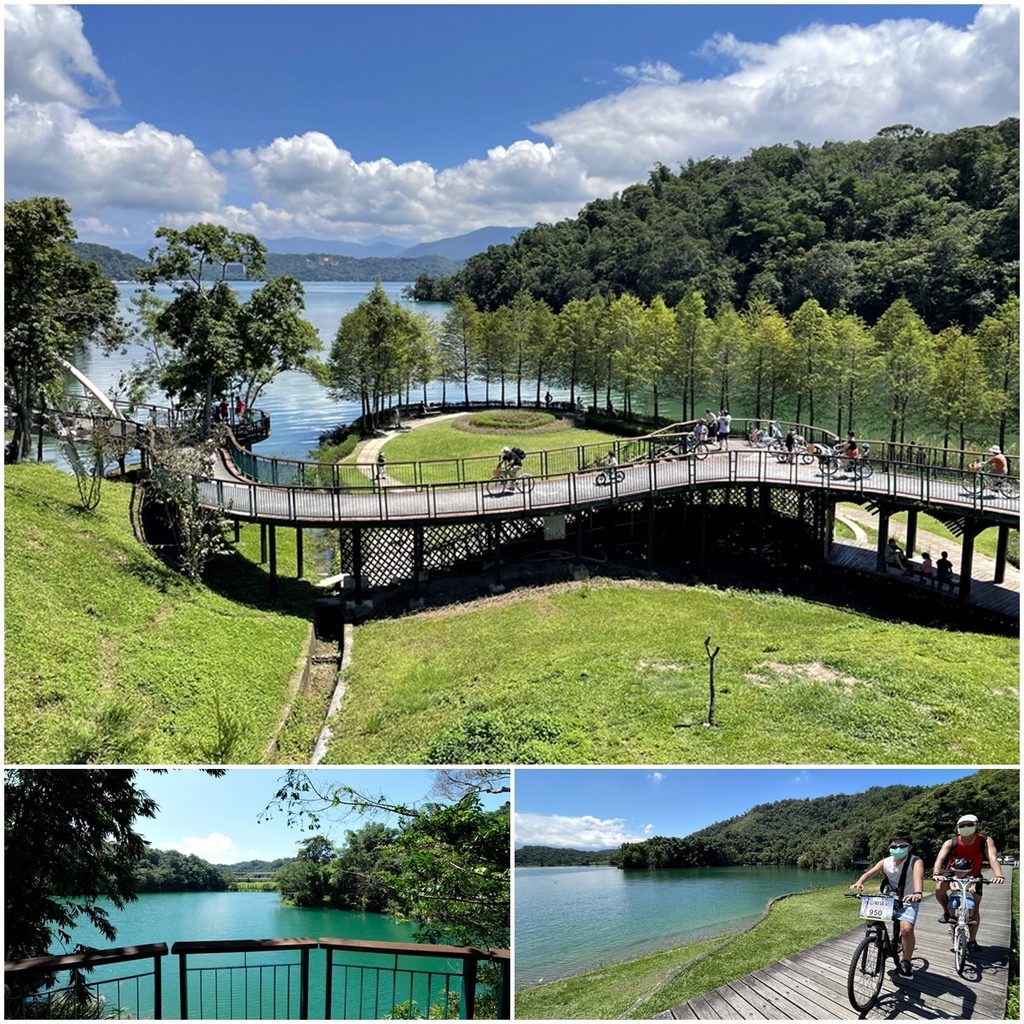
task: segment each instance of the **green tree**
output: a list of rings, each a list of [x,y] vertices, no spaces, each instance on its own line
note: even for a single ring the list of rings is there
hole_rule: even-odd
[[[323,379],[334,397],[360,402],[364,431],[376,430],[378,419],[389,397],[400,394],[414,360],[413,351],[421,329],[413,314],[387,296],[378,280],[367,296],[354,310],[343,317],[332,345]]]
[[[293,277],[283,275],[255,289],[238,311],[236,321],[239,339],[239,361],[234,373],[233,389],[244,399],[247,409],[254,406],[264,388],[282,371],[309,369],[311,356],[323,347],[315,328],[300,316],[305,307],[303,284]]]
[[[796,406],[795,419],[800,423],[805,399],[807,404],[808,423],[816,423],[816,399],[825,392],[834,376],[836,365],[836,342],[832,320],[816,299],[807,299],[790,319],[790,330],[795,347],[796,367]]]
[[[158,805],[138,786],[137,769],[4,769],[5,856],[5,960],[19,960],[47,954],[55,938],[64,944],[71,942],[71,930],[81,916],[94,925],[107,941],[113,942],[117,932],[101,899],[105,896],[118,910],[136,898],[136,868],[149,844],[136,829],[136,818],[154,818]],[[209,769],[209,774],[222,775],[222,769]]]
[[[118,315],[119,297],[116,286],[102,275],[96,264],[76,257],[70,246],[75,237],[70,207],[62,198],[39,197],[5,203],[5,234],[4,371],[7,400],[15,415],[14,433],[10,446],[11,457],[17,460],[29,458],[33,406],[48,399],[53,403],[63,389],[63,365],[76,345],[91,339],[109,349],[122,341],[126,328]]]
[[[830,316],[833,324],[836,348],[833,387],[836,411],[836,434],[841,435],[855,429],[856,413],[868,397],[875,360],[875,341],[860,317],[840,309]]]
[[[888,405],[890,421],[890,442],[904,442],[909,415],[923,408],[929,390],[930,378],[934,371],[935,341],[921,318],[906,299],[897,299],[876,323],[872,332],[881,355],[880,380],[880,396]]]
[[[697,418],[697,395],[703,393],[707,383],[709,371],[708,363],[711,345],[712,322],[707,315],[704,299],[700,292],[692,291],[675,306],[677,337],[670,378],[675,384],[681,396],[681,419]]]
[[[242,362],[242,341],[238,323],[241,308],[236,294],[227,282],[229,268],[241,266],[246,279],[262,276],[266,266],[266,249],[254,235],[230,231],[222,225],[200,223],[180,231],[165,226],[157,229],[154,236],[165,244],[152,247],[148,253],[149,263],[137,271],[139,278],[153,289],[160,281],[169,284],[175,296],[156,318],[158,328],[168,339],[176,355],[166,363],[160,386],[168,395],[187,404],[201,404],[204,434],[210,434],[214,397],[228,392]],[[266,296],[267,308],[288,308],[295,298],[287,284]]]
[[[787,394],[794,375],[795,347],[785,318],[765,299],[754,299],[742,315],[745,337],[745,343],[739,357],[740,376],[744,397],[758,420],[775,417],[777,405]]]
[[[992,379],[998,398],[996,409],[998,416],[998,442],[1004,451],[1008,433],[1019,421],[1020,385],[1020,304],[1018,295],[1010,295],[992,315],[986,317],[979,326],[977,333],[978,344]]]
[[[391,803],[384,795],[363,794],[349,786],[323,783],[316,774],[293,768],[286,773],[264,816],[283,811],[290,823],[318,830],[322,820],[369,814],[397,819],[397,834],[389,841],[374,846],[374,877],[383,885],[389,911],[417,923],[417,941],[507,948],[510,938],[510,808],[507,802],[497,811],[484,810],[479,794],[484,791],[508,791],[508,770],[493,770],[461,780],[461,796],[453,803],[431,802],[418,806]]]
[[[935,371],[929,382],[929,406],[935,420],[943,428],[943,446],[949,448],[950,434],[956,433],[958,447],[962,450],[967,447],[969,428],[977,429],[979,423],[993,407],[998,405],[999,395],[991,388],[975,339],[965,334],[956,326],[944,330],[936,337],[939,356]]]

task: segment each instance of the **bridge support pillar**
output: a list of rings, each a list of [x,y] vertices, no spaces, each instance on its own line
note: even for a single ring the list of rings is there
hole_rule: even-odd
[[[648,495],[645,499],[644,503],[646,516],[646,559],[645,564],[648,571],[652,571],[655,561],[654,549],[655,537],[655,528],[654,505],[653,495]]]
[[[270,584],[271,595],[277,596],[277,561],[276,538],[276,526],[272,524],[267,527],[269,537],[269,562]]]
[[[918,511],[915,509],[909,509],[907,517],[907,529],[905,545],[906,554],[908,559],[912,559],[916,546],[916,537],[918,521]]]
[[[974,540],[978,533],[984,528],[984,524],[976,521],[966,521],[962,538],[961,553],[961,564],[959,568],[959,581],[958,599],[962,601],[969,601],[971,589],[973,566]]]
[[[1007,557],[1009,533],[1009,527],[1005,525],[998,526],[997,539],[996,562],[994,581],[997,585],[1005,582],[1005,574]]]
[[[266,564],[267,560],[267,528],[266,524],[262,523],[260,525],[260,564]]]
[[[352,526],[352,555],[354,579],[354,600],[357,605],[362,601],[362,559],[361,528],[358,526]]]
[[[891,513],[887,507],[879,507],[878,516],[879,525],[876,546],[876,571],[883,574],[886,572],[885,551],[888,539]]]
[[[297,564],[296,579],[302,579],[304,572],[304,544],[303,531],[302,527],[296,527],[296,560]]]
[[[233,531],[234,541],[236,544],[240,542],[240,522],[237,518],[233,520]]]

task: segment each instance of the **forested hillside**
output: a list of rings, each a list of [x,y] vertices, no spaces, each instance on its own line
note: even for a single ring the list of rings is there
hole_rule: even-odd
[[[230,885],[227,874],[219,868],[194,854],[186,855],[174,850],[149,849],[135,870],[137,892],[143,893],[202,891],[226,891]]]
[[[914,840],[914,850],[929,863],[943,842],[954,834],[957,816],[969,812],[979,815],[981,832],[992,836],[999,851],[1019,851],[1019,773],[1015,770],[983,770],[958,781],[929,788],[898,785],[872,788],[861,794],[787,800],[758,805],[744,814],[683,837],[658,837],[620,847],[621,868],[667,868],[742,865],[791,865],[821,868],[846,868],[878,858],[894,827],[907,828]]]
[[[619,855],[619,848],[599,850],[582,850],[531,845],[525,845],[516,849],[514,862],[516,867],[537,866],[607,865],[617,863]]]
[[[829,311],[843,307],[872,324],[898,298],[906,298],[933,331],[957,324],[970,331],[1019,287],[1019,120],[932,135],[908,124],[885,127],[871,141],[829,142],[815,148],[799,142],[763,147],[738,160],[711,157],[674,170],[659,164],[645,182],[586,205],[575,219],[525,230],[514,241],[470,258],[450,282],[418,281],[419,297],[451,298],[461,290],[482,310],[509,304],[521,289],[558,311],[572,299],[631,294],[647,304],[659,294],[670,307],[697,290],[713,313],[729,303],[738,309],[760,298],[789,316],[811,297]]]
[[[288,274],[303,282],[338,281],[372,282],[378,278],[385,281],[413,281],[422,275],[437,276],[454,274],[461,266],[461,262],[436,255],[426,255],[418,257],[363,258],[321,253],[291,254],[268,253],[266,275],[269,280]],[[96,262],[105,276],[114,281],[136,281],[135,269],[146,265],[146,260],[110,247],[91,243],[73,242],[70,247],[80,258]],[[240,281],[244,276],[240,268],[228,267],[227,278]]]

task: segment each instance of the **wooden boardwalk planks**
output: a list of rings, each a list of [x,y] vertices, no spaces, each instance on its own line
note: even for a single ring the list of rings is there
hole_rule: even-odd
[[[955,974],[947,926],[938,922],[939,906],[930,894],[924,899],[917,919],[913,978],[899,978],[890,967],[878,1003],[867,1016],[872,1019],[892,1018],[965,1020],[972,1019],[998,1020],[1004,1018],[1008,978],[1012,869],[1005,867],[1006,885],[987,885],[981,906],[980,951],[969,957],[963,978]],[[859,927],[656,1015],[653,1019],[753,1020],[768,1019],[815,1020],[850,1020],[860,1018],[848,1001],[846,983],[848,964],[864,930]]]

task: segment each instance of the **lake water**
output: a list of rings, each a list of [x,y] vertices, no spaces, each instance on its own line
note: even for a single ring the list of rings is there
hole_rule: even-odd
[[[113,944],[81,917],[69,949],[77,942],[101,948],[163,942],[170,948],[174,941],[298,937],[325,937],[396,942],[413,942],[414,926],[383,915],[290,907],[282,903],[277,893],[243,892],[177,893],[145,894],[119,912],[106,903],[118,933]],[[326,954],[316,949],[310,955],[310,1019],[323,1018]],[[178,958],[168,955],[162,959],[164,1017],[175,1018],[181,1013],[178,997]],[[152,985],[148,981],[139,987],[139,1005],[135,1005],[135,985],[124,987],[121,998],[142,1018],[153,1017]],[[152,961],[98,968],[91,977],[97,979],[118,977],[149,969]],[[298,952],[247,955],[249,964],[296,961]],[[240,962],[239,954],[231,957],[207,956],[188,960],[190,965],[214,966]],[[67,951],[56,943],[50,950],[55,954]],[[431,960],[434,971],[447,961]],[[111,990],[103,989],[103,994],[112,1002]],[[403,967],[412,959],[403,957]],[[340,1006],[335,995],[335,1011]],[[190,1012],[194,998],[190,993]]]
[[[359,402],[334,402],[325,388],[308,375],[297,371],[285,371],[263,390],[255,405],[271,416],[272,434],[256,448],[260,454],[303,459],[316,445],[320,434],[340,424],[349,423],[361,414]],[[315,327],[324,346],[319,357],[326,359],[341,320],[365,298],[374,284],[365,282],[306,282],[304,286],[306,306],[303,316]],[[81,358],[79,369],[107,394],[115,393],[119,377],[144,357],[141,347],[130,346],[125,353],[107,356],[91,345]],[[401,297],[406,282],[382,282],[381,286],[390,299],[428,315],[440,323],[449,308],[447,303],[411,302]],[[140,288],[136,284],[120,283],[122,313],[131,316],[128,300]],[[261,282],[232,282],[242,302]],[[154,290],[161,298],[170,299],[173,294],[168,286],[160,285]],[[428,390],[428,400],[440,401],[440,384]],[[166,398],[156,393],[148,399],[155,404],[167,405]]]
[[[739,928],[757,919],[770,899],[785,893],[842,882],[847,874],[791,868],[745,867],[646,871],[622,871],[614,867],[519,867],[515,871],[515,987],[521,989],[587,972],[604,964],[624,961]]]

